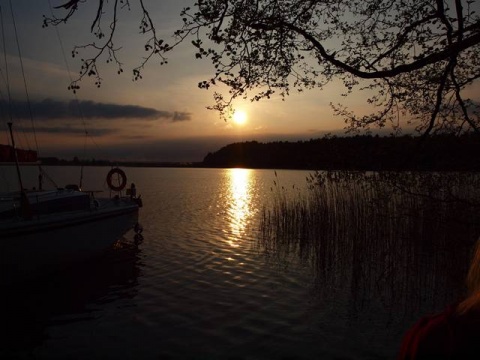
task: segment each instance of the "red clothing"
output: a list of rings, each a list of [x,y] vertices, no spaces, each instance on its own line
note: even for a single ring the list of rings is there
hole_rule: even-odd
[[[455,310],[457,306],[450,306],[443,312],[432,316],[428,316],[421,319],[405,334],[402,344],[398,360],[429,359],[480,359],[480,314],[476,313],[471,313],[464,315],[458,315]]]

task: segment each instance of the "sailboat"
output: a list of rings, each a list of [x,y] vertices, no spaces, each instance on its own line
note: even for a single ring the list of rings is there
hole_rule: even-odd
[[[25,279],[58,267],[86,260],[98,255],[111,246],[128,231],[138,226],[139,209],[142,205],[142,198],[136,196],[136,189],[131,187],[125,191],[127,180],[124,170],[113,167],[107,174],[107,181],[112,196],[101,198],[95,196],[95,192],[82,191],[78,186],[72,185],[52,190],[27,190],[21,187],[19,191],[1,195],[0,200],[0,281],[5,282],[14,279]],[[20,168],[16,159],[18,173]]]
[[[8,124],[11,144],[0,146],[0,162],[14,164],[17,173],[18,191],[0,194],[0,283],[5,283],[32,278],[47,271],[88,259],[100,254],[111,246],[127,232],[135,227],[139,231],[138,223],[139,209],[142,205],[142,198],[137,195],[134,183],[127,190],[127,178],[125,172],[116,166],[106,174],[106,180],[111,195],[107,197],[96,197],[97,192],[82,191],[80,186],[72,185],[45,191],[42,184],[43,171],[39,165],[39,189],[27,190],[23,185],[20,163],[27,162],[38,163],[35,151],[16,149],[11,120]]]

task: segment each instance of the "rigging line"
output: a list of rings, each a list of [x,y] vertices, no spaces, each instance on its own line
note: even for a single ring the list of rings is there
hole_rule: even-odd
[[[57,189],[59,189],[58,185],[55,182],[43,168],[39,165],[39,167],[40,173],[46,177],[48,181],[50,181],[53,186]]]
[[[7,116],[9,116],[5,114],[8,114],[8,109],[6,109],[7,104],[8,106],[8,102],[5,98],[5,95],[2,89],[0,89],[0,116],[2,119],[4,123],[6,128],[8,127],[7,122],[8,124]],[[0,67],[0,74],[4,84],[5,82],[6,84],[6,80],[3,73],[2,69]],[[7,142],[9,145],[9,137],[7,133],[5,133],[7,140],[6,144]]]
[[[2,89],[0,89],[0,97],[2,102],[2,106],[4,106],[4,104],[8,101],[6,101],[4,93]],[[3,70],[4,69],[0,68],[0,73],[1,79],[6,85],[6,81]]]
[[[0,5],[0,16],[2,32],[3,50],[4,56],[4,60],[6,72],[6,86],[8,97],[8,113],[10,122],[14,123],[13,122],[12,114],[11,97],[9,78],[7,55],[6,46],[5,33],[2,8]],[[7,134],[8,144],[11,145],[11,143],[10,139]]]
[[[87,124],[77,95],[75,91],[74,94],[78,110],[82,123],[86,137],[84,143],[84,156],[86,156],[87,138],[94,144],[99,151],[105,152],[95,141],[93,137],[89,133],[87,129]],[[71,71],[65,53],[65,49],[57,26],[54,26],[56,32],[57,38],[59,42],[63,58],[66,68],[69,77],[70,83],[73,83],[73,78],[71,75]],[[52,17],[54,17],[53,8],[51,2],[51,0],[47,0],[49,5],[50,10]]]
[[[33,131],[36,150],[39,155],[39,150],[35,126],[33,119],[33,114],[30,101],[27,85],[23,62],[21,50],[20,46],[15,18],[13,8],[12,2],[13,1],[9,0],[10,8],[12,19],[17,47],[18,52],[20,61],[21,69],[24,85],[28,107],[31,122]],[[27,142],[28,144],[28,137]]]
[[[84,140],[83,153],[83,157],[86,158],[86,146],[88,134],[86,123],[84,117],[80,103],[78,97],[74,91],[74,95],[77,108],[80,117],[83,125],[85,136]],[[71,84],[73,80],[67,58],[66,59],[65,51],[61,37],[57,26],[54,26],[56,34],[60,47],[62,55],[65,65],[69,78]],[[83,162],[80,169],[80,174],[79,187],[82,188],[83,178],[83,171],[84,167]],[[51,0],[48,0],[50,11],[53,19],[54,15]]]
[[[0,100],[1,98],[2,102],[5,102],[5,97],[3,92],[1,88],[0,90]],[[6,82],[5,75],[4,77],[3,71],[0,67],[0,72],[1,80],[2,78],[3,82]]]
[[[6,128],[8,127],[6,117],[7,119],[7,115],[4,115],[6,111],[8,114],[8,110],[5,110],[6,105],[8,104],[8,99],[5,99],[5,95],[2,89],[0,89],[0,104],[1,118],[3,119]],[[3,22],[3,18],[2,9],[0,5],[0,19],[2,31],[3,44],[4,48],[4,54],[6,54],[5,41],[5,37],[3,36],[4,32]],[[1,79],[3,83],[7,84],[7,80],[5,77],[4,72],[2,68],[0,68],[0,73]],[[5,134],[7,138],[8,139],[10,139],[9,138],[7,134]],[[9,143],[9,140],[6,142]]]

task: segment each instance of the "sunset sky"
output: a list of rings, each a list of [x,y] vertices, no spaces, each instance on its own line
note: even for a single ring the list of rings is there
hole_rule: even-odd
[[[131,69],[139,64],[143,55],[144,39],[138,31],[140,15],[135,1],[131,1],[131,10],[121,10],[116,44],[122,47],[118,54],[124,65],[124,72],[118,76],[116,67],[105,63],[105,59],[99,62],[103,83],[99,89],[90,78],[83,80],[76,98],[72,92],[67,90],[70,76],[75,77],[80,68],[79,58],[71,58],[72,47],[94,41],[90,27],[96,11],[96,1],[87,1],[69,22],[58,27],[61,44],[53,27],[42,29],[43,14],[51,14],[48,0],[14,0],[13,5],[28,90],[37,132],[40,156],[72,157],[106,159],[127,159],[161,161],[201,161],[206,154],[232,142],[241,141],[299,140],[319,137],[328,132],[339,133],[344,127],[343,119],[333,118],[330,102],[346,101],[340,95],[343,87],[334,84],[322,91],[312,91],[292,95],[284,101],[279,97],[257,103],[237,101],[234,108],[246,114],[246,121],[241,125],[221,120],[218,113],[205,109],[209,105],[213,105],[213,91],[227,92],[223,88],[204,90],[198,89],[197,82],[210,78],[214,69],[208,60],[195,60],[193,45],[188,41],[168,55],[169,64],[162,66],[155,60],[148,64],[140,81],[132,81]],[[34,148],[23,80],[10,9],[10,0],[1,0],[7,52],[8,74],[3,55],[0,63],[2,72],[1,100],[3,124],[8,120],[8,97],[6,82],[8,76],[11,91],[15,126],[24,129],[18,137],[19,146]],[[183,7],[193,4],[193,0],[146,1],[161,37],[168,39],[181,24],[180,12]],[[348,104],[362,112],[364,101],[361,96],[348,97]],[[78,116],[78,107],[70,102],[77,100],[81,102],[82,117]],[[90,135],[84,152],[85,139],[83,122]],[[63,4],[67,0],[50,0],[53,7]],[[62,51],[61,42],[68,62],[69,75]],[[3,138],[0,142],[5,144],[7,139]]]

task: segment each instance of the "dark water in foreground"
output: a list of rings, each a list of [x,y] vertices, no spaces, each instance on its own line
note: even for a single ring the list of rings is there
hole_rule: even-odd
[[[126,169],[130,181],[134,181],[144,200],[139,220],[144,228],[143,241],[135,244],[133,230],[103,257],[4,291],[1,296],[1,355],[29,359],[161,359],[165,358],[236,359],[387,359],[395,357],[403,332],[426,309],[409,309],[393,312],[370,294],[362,300],[369,302],[368,306],[358,306],[363,301],[347,286],[343,289],[332,289],[317,282],[310,269],[294,257],[282,260],[265,252],[260,242],[258,224],[262,206],[272,195],[270,188],[275,178],[271,170],[213,169]],[[296,191],[301,192],[308,172],[296,171],[280,171],[279,177],[286,188],[296,183]],[[106,168],[85,169],[84,189],[103,187]],[[79,168],[49,168],[49,172],[60,184],[78,181],[67,177],[80,172]],[[447,301],[443,298],[436,306],[440,309]]]

